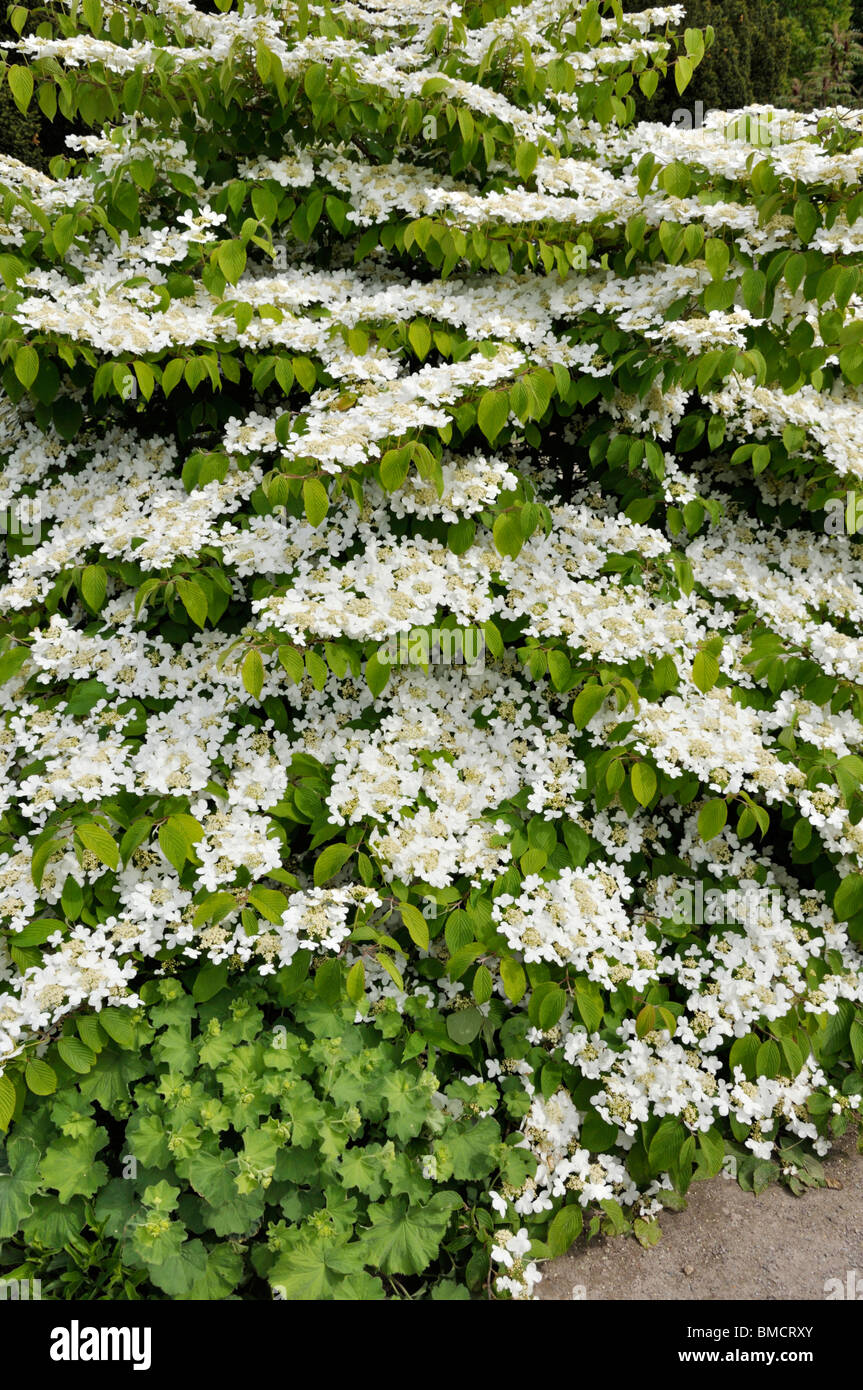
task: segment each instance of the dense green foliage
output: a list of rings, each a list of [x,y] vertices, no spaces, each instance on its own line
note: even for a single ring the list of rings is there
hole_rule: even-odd
[[[503,1103],[512,1120],[523,1114],[527,1096],[515,1077],[473,1088],[457,1078],[453,1055],[439,1054],[434,1071],[415,1060],[434,1034],[447,1041],[444,1020],[422,1007],[380,1010],[373,1024],[360,1025],[339,987],[338,972],[318,974],[314,988],[304,968],[255,984],[241,977],[195,990],[197,1000],[175,978],[149,983],[142,992],[148,1005],[135,1013],[110,1009],[64,1029],[57,1091],[26,1109],[7,1146],[10,1177],[0,1184],[0,1233],[5,1277],[41,1279],[43,1298],[269,1298],[378,1299],[387,1294],[421,1296],[431,1281],[434,1297],[466,1297],[465,1276],[475,1288],[487,1278],[494,1225],[478,1202],[489,1182],[519,1185],[537,1166],[532,1153],[502,1142],[498,1121],[476,1115]],[[98,1054],[98,1066],[87,1070],[87,1049]],[[453,1212],[463,1213],[447,1238]]]

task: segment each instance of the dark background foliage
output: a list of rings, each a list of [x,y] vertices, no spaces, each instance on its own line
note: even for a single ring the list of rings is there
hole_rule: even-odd
[[[39,167],[45,167],[46,161],[40,142],[42,122],[41,113],[33,106],[25,115],[20,112],[16,106],[8,85],[3,85],[0,89],[0,153],[7,155]],[[0,15],[0,41],[15,41],[16,35],[6,19],[4,10]]]
[[[702,29],[712,24],[716,35],[715,40],[682,96],[678,93],[671,73],[659,86],[650,101],[637,93],[637,114],[640,119],[669,123],[675,110],[684,107],[691,110],[696,101],[702,101],[705,112],[712,109],[731,109],[755,102],[774,103],[782,92],[788,72],[791,43],[789,28],[782,11],[772,0],[686,0],[686,18],[681,26]],[[642,0],[626,0],[624,10],[637,11],[643,8]]]
[[[65,134],[75,131],[82,134],[84,127],[64,120],[58,113],[52,122],[45,119],[34,100],[26,114],[22,114],[17,108],[8,85],[0,82],[0,154],[10,156],[46,171],[52,156],[65,152]],[[15,41],[18,36],[9,22],[8,14],[15,7],[0,0],[0,42]],[[46,6],[26,5],[34,19],[41,13],[46,14]],[[28,33],[35,31],[32,19],[23,32]]]

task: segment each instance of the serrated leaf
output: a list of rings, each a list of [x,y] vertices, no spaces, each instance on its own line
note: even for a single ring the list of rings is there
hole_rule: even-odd
[[[354,847],[343,843],[335,843],[327,846],[316,860],[313,873],[314,884],[319,887],[337,874],[354,853]]]
[[[705,649],[701,649],[696,655],[693,663],[692,674],[693,682],[700,691],[706,694],[716,685],[720,672],[719,661],[715,655]]]
[[[0,1078],[0,1130],[6,1131],[14,1113],[17,1101],[16,1089],[9,1075],[3,1074]]]
[[[863,912],[863,876],[856,874],[849,874],[842,881],[834,897],[833,904],[833,909],[838,921],[847,921]]]
[[[107,575],[103,567],[99,565],[89,565],[83,570],[80,586],[82,596],[90,608],[97,612],[101,609],[105,601],[107,589]]]
[[[28,1088],[34,1095],[45,1096],[50,1095],[56,1090],[57,1084],[56,1074],[51,1066],[42,1059],[34,1058],[27,1062],[25,1069],[25,1081]]]
[[[381,951],[376,953],[375,958],[378,963],[383,967],[393,980],[399,990],[404,992],[404,980],[400,972],[393,959],[385,952]]]
[[[76,826],[76,835],[86,849],[96,856],[99,861],[113,870],[117,868],[120,856],[119,847],[111,834],[102,826],[95,824],[85,824]]]
[[[373,696],[377,697],[382,693],[388,681],[391,669],[389,664],[380,659],[377,654],[373,654],[366,663],[365,671],[366,681]]]
[[[74,1071],[80,1074],[85,1074],[90,1071],[96,1060],[96,1055],[82,1040],[69,1036],[63,1036],[58,1039],[57,1046],[59,1054],[65,1063]]]
[[[594,684],[588,684],[580,691],[573,702],[572,717],[577,728],[583,729],[600,709],[608,694],[608,687]]]
[[[202,630],[205,625],[208,613],[208,604],[206,596],[202,588],[193,581],[178,577],[175,581],[178,594],[185,610],[194,623]]]
[[[422,950],[428,951],[429,947],[429,935],[428,924],[425,918],[418,908],[408,903],[402,903],[399,908],[404,923],[413,942]]]
[[[657,778],[656,773],[652,766],[645,761],[639,761],[632,766],[631,773],[631,782],[633,793],[639,804],[645,807],[649,805],[655,793],[657,785]]]
[[[248,651],[243,661],[241,672],[243,685],[247,692],[256,700],[260,698],[262,692],[264,680],[264,667],[260,653],[254,648]]]
[[[527,987],[526,976],[522,965],[511,957],[504,957],[500,963],[500,973],[506,994],[512,1003],[517,1004],[523,996]]]
[[[649,1144],[648,1157],[651,1169],[655,1173],[667,1172],[676,1165],[686,1136],[683,1126],[678,1119],[670,1117],[663,1120]]]
[[[350,1000],[360,1009],[365,999],[365,972],[362,960],[357,960],[349,970],[346,979],[346,991]]]
[[[477,412],[477,422],[480,429],[488,441],[493,444],[495,440],[505,426],[510,412],[509,395],[508,391],[492,391],[484,394],[481,398]]]
[[[698,816],[698,829],[701,839],[706,842],[715,837],[724,827],[727,821],[728,812],[727,803],[721,799],[715,799],[706,803],[701,809]]]
[[[583,1214],[581,1208],[574,1204],[568,1204],[560,1209],[552,1221],[548,1229],[547,1240],[552,1256],[556,1257],[564,1255],[581,1233],[583,1226]]]
[[[303,680],[305,670],[302,656],[298,650],[292,647],[285,645],[279,647],[277,652],[278,660],[292,682],[298,684]]]
[[[311,526],[316,527],[324,520],[329,509],[329,498],[326,489],[318,478],[306,478],[303,483],[303,497],[305,514]]]
[[[17,351],[14,362],[14,372],[19,382],[27,389],[32,386],[38,376],[39,366],[39,357],[35,349],[28,345],[24,345]],[[13,67],[10,72],[21,71],[18,67]]]

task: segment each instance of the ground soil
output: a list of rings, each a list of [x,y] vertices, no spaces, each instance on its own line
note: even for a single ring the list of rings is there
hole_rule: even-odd
[[[568,1255],[542,1265],[543,1280],[537,1291],[541,1299],[634,1300],[825,1300],[827,1280],[838,1279],[847,1285],[847,1272],[858,1271],[858,1292],[863,1299],[863,1155],[857,1153],[854,1135],[846,1135],[823,1163],[832,1186],[808,1190],[799,1198],[774,1184],[759,1196],[744,1192],[733,1180],[721,1177],[691,1186],[686,1211],[661,1216],[662,1238],[653,1249],[644,1249],[631,1237],[596,1240],[587,1245],[582,1237]]]

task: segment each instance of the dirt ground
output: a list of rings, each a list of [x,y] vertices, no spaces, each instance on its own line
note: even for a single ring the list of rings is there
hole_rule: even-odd
[[[654,1248],[645,1251],[632,1237],[597,1240],[586,1246],[582,1237],[569,1255],[542,1265],[543,1280],[536,1291],[541,1299],[634,1300],[824,1300],[832,1290],[827,1281],[838,1278],[846,1288],[848,1271],[857,1271],[857,1294],[863,1300],[863,1155],[857,1154],[854,1135],[846,1135],[823,1162],[828,1178],[842,1186],[808,1190],[799,1198],[774,1185],[757,1197],[740,1189],[737,1183],[723,1176],[691,1186],[686,1211],[661,1216],[662,1238]]]

